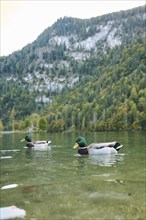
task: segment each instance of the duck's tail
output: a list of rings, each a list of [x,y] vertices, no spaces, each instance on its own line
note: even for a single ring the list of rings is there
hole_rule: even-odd
[[[119,143],[117,141],[113,147],[118,151],[121,150],[119,149],[123,147],[124,146]]]

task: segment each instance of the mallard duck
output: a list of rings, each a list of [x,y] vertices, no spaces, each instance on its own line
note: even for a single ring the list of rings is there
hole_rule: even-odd
[[[114,154],[118,153],[119,149],[123,146],[121,144],[115,141],[114,142],[100,143],[93,143],[87,146],[87,144],[85,138],[84,138],[80,136],[80,138],[79,136],[76,140],[75,146],[74,144],[73,149],[75,149],[79,147],[78,152],[78,153],[82,155],[83,154],[100,154],[98,155],[103,154]]]
[[[26,146],[29,148],[33,148],[35,150],[47,150],[51,149],[50,146],[47,146],[52,142],[50,141],[32,141],[32,140],[31,136],[25,136],[25,138],[20,141],[23,141],[21,142],[26,141]]]

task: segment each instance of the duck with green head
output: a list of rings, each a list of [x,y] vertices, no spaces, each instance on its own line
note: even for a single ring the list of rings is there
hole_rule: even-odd
[[[28,148],[32,148],[36,150],[43,150],[50,149],[48,145],[52,142],[50,141],[33,141],[31,136],[27,135],[28,136],[24,136],[26,137],[20,141],[23,141],[21,142],[26,141],[26,145]]]
[[[75,144],[73,148],[74,149],[78,148],[78,153],[82,155],[82,154],[86,155],[84,154],[100,154],[98,155],[103,154],[117,154],[120,149],[122,146],[121,144],[115,141],[114,142],[98,143],[93,143],[89,145],[87,145],[85,138],[84,138],[81,136],[79,136],[76,140]]]

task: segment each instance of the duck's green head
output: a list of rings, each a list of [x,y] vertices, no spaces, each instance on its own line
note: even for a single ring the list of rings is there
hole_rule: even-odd
[[[32,142],[32,137],[27,135],[28,136],[24,136],[26,137],[22,140],[20,141],[24,142],[22,141]]]
[[[76,149],[78,147],[86,147],[87,145],[85,138],[84,138],[80,136],[80,138],[79,136],[76,140],[76,142],[73,148],[74,149]]]

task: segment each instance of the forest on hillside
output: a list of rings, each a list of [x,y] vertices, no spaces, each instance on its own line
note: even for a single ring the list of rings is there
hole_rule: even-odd
[[[34,42],[25,46],[22,50],[14,52],[8,56],[0,57],[0,91],[1,95],[0,100],[0,130],[25,130],[52,132],[59,132],[71,130],[103,131],[126,130],[146,130],[146,63],[145,50],[146,46],[145,37],[145,21],[146,17],[145,10],[145,6],[137,8],[105,15],[89,19],[81,19],[66,17],[58,19],[53,25],[42,32]]]
[[[56,100],[46,113],[47,129],[49,132],[60,131],[71,129],[94,131],[136,130],[146,130],[146,67],[145,63],[146,57],[144,44],[138,43],[139,42],[124,48],[114,48],[109,54],[103,58],[103,62],[98,66],[96,74],[94,76],[94,80],[89,80],[86,84],[82,83],[77,85],[76,89],[72,91],[60,96]],[[88,67],[90,66],[88,61]]]
[[[45,107],[43,111],[39,114],[33,113],[31,115],[20,120],[15,120],[15,112],[12,113],[9,126],[13,125],[14,130],[22,130],[31,128],[35,131],[60,132],[71,130],[94,131],[106,131],[129,130],[146,130],[146,67],[145,62],[146,58],[145,51],[145,42],[139,40],[128,46],[122,47],[117,47],[113,49],[106,55],[100,58],[100,64],[94,66],[95,58],[84,61],[84,71],[86,72],[92,69],[93,73],[92,77],[84,77],[80,76],[80,81],[71,89],[57,96],[57,97],[51,105]]]

